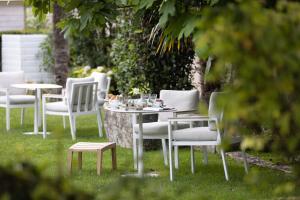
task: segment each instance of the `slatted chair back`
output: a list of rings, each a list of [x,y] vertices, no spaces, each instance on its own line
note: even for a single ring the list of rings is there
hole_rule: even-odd
[[[21,95],[26,94],[26,90],[24,89],[20,89],[11,87],[12,84],[21,84],[25,82],[25,76],[23,71],[20,71],[16,72],[0,72],[0,88],[5,88],[9,89],[9,94],[12,95]]]
[[[106,99],[108,96],[109,89],[111,80],[112,79],[105,74],[106,73],[93,72],[91,75],[91,77],[95,78],[93,79],[98,82],[98,98],[101,99]]]
[[[213,119],[217,119],[218,123],[222,123],[223,114],[224,106],[220,100],[226,94],[223,92],[212,92],[211,97],[210,95],[209,105],[208,114],[209,118]],[[216,130],[217,128],[215,123],[213,122],[209,122],[209,126],[210,130]]]
[[[198,106],[199,100],[199,94],[197,90],[161,90],[160,93],[160,98],[167,107],[174,108],[178,111],[196,110]],[[173,113],[159,113],[158,121],[167,121],[169,117],[170,118],[173,117]]]
[[[86,82],[82,83],[74,83],[72,84],[71,95],[70,102],[69,100],[71,112],[84,113],[94,111],[96,110],[97,98],[97,93],[98,83],[96,82]]]

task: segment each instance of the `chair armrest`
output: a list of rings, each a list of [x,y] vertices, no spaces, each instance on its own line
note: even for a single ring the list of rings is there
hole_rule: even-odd
[[[217,119],[215,118],[210,118],[207,116],[188,116],[186,117],[179,117],[169,118],[168,121],[171,122],[189,122],[204,121],[216,121],[217,123]]]
[[[50,98],[63,99],[65,98],[65,96],[56,94],[45,94],[44,93],[43,98]]]
[[[185,110],[181,111],[174,111],[174,113],[179,115],[183,114],[187,114],[196,113],[197,110]]]

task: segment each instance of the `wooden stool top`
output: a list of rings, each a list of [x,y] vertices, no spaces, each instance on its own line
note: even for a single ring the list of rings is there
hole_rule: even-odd
[[[94,151],[103,150],[103,151],[107,149],[115,148],[116,147],[116,143],[114,142],[105,142],[101,143],[89,142],[78,142],[70,147],[69,150],[74,151],[80,151],[78,152],[87,151]]]

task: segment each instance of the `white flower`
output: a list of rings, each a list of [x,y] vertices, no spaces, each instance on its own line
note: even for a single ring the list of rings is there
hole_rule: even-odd
[[[140,93],[140,92],[139,88],[133,88],[132,91],[133,94],[136,95]]]
[[[113,75],[113,71],[111,70],[106,73],[109,77],[110,76]]]
[[[97,71],[102,72],[104,69],[104,67],[102,66],[98,66],[97,69]]]
[[[85,66],[83,69],[83,74],[87,74],[87,72],[92,68],[89,66]]]

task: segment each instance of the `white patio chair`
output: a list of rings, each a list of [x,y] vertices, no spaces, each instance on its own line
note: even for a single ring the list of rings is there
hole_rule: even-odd
[[[26,95],[26,90],[24,89],[19,89],[11,87],[12,84],[20,84],[25,83],[24,73],[25,72],[22,71],[18,72],[0,72],[0,107],[2,107],[6,109],[6,130],[9,131],[10,129],[10,109],[17,108],[21,108],[21,125],[23,124],[24,120],[25,107],[26,108],[31,107],[34,107],[36,100],[35,101],[35,96],[31,95]]]
[[[193,113],[197,110],[199,99],[199,95],[197,90],[160,90],[160,97],[163,101],[166,106],[171,108],[175,108],[177,111],[173,113],[170,112],[166,113],[158,113],[158,122],[143,123],[143,139],[160,139],[162,142],[162,146],[164,159],[164,163],[167,167],[168,163],[168,157],[166,139],[168,139],[168,118],[178,115]],[[137,145],[139,126],[138,127],[136,116],[133,116],[133,149],[134,163],[134,167],[137,168]],[[178,123],[176,127],[181,128],[189,127],[189,123]]]
[[[217,105],[217,100],[221,94],[217,92],[213,92],[210,98],[208,116],[185,117],[169,118],[168,128],[169,132],[168,136],[169,142],[169,152],[170,174],[170,179],[172,182],[174,178],[172,162],[172,147],[181,146],[191,146],[191,170],[193,174],[195,170],[194,161],[194,146],[217,146],[221,144],[222,132],[220,126],[222,121],[223,115],[223,109]],[[225,178],[228,182],[229,179],[224,150],[221,147],[220,151],[223,163]],[[190,123],[190,128],[175,130],[173,128],[173,123],[179,123],[181,122]],[[204,120],[208,124],[207,126],[195,127],[192,126],[193,122],[204,122]],[[246,158],[244,153],[244,165],[246,173],[248,172],[248,167]]]
[[[92,76],[97,83],[98,81],[98,93],[97,91],[98,99],[98,104],[100,111],[103,109],[103,106],[106,100],[108,100],[108,94],[111,80],[112,79],[105,74],[105,73],[94,72],[91,74],[91,78]],[[102,113],[100,112],[101,121],[103,122]],[[103,125],[104,127],[104,124]]]
[[[76,138],[76,117],[83,115],[90,115],[94,114],[97,115],[98,129],[99,133],[99,137],[102,137],[102,124],[99,109],[97,105],[97,87],[98,83],[94,82],[94,78],[68,78],[66,86],[66,96],[61,95],[57,95],[49,94],[43,95],[43,137],[46,138],[46,115],[50,115],[67,116],[69,117],[72,139],[75,140]],[[48,98],[61,99],[63,100],[56,102],[51,102],[47,103],[45,99],[50,99]]]
[[[98,103],[101,108],[105,102],[105,101],[108,97],[109,88],[110,86],[111,78],[106,75],[105,73],[94,72],[91,74],[91,78],[92,76],[97,83],[98,81]]]

